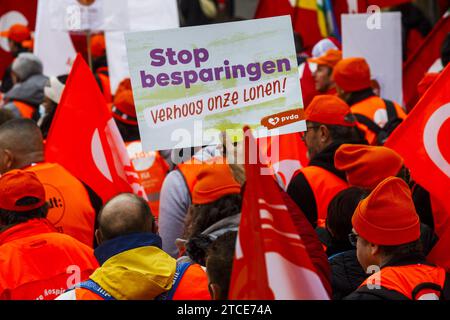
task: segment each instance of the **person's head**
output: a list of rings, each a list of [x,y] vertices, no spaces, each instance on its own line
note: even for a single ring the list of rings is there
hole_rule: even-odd
[[[212,300],[227,300],[231,276],[236,243],[237,235],[237,231],[232,231],[224,234],[219,237],[212,243],[208,249],[206,257],[206,271],[208,276],[209,288]]]
[[[393,176],[398,176],[402,170],[404,163],[402,157],[393,150],[389,148],[381,146],[373,146],[353,144],[343,144],[336,150],[334,163],[337,169],[345,172],[348,181],[351,186],[361,187],[365,189],[372,190],[382,181],[387,178]]]
[[[205,167],[198,176],[192,195],[192,205],[190,206],[186,217],[184,237],[190,245],[186,249],[193,260],[204,265],[204,259],[205,251],[210,242],[210,237],[202,233],[215,224],[225,219],[238,215],[241,211],[242,201],[240,184],[236,182],[228,165],[222,164],[212,164]]]
[[[356,120],[350,110],[350,107],[342,100],[335,96],[329,95],[323,95],[315,97],[305,111],[305,117],[307,125],[307,131],[303,133],[302,138],[306,145],[310,160],[331,144],[336,141],[352,142],[358,140],[356,128]]]
[[[372,88],[370,67],[365,59],[357,57],[358,58],[346,58],[337,63],[333,71],[332,77],[336,85],[336,87],[339,97],[346,101],[348,101],[353,93],[369,89]]]
[[[0,126],[6,122],[15,118],[15,117],[12,111],[7,109],[1,108],[0,109]]]
[[[140,138],[137,119],[135,106],[133,98],[133,94],[131,90],[123,90],[115,95],[112,108],[112,115],[115,120],[121,134],[125,142],[139,140]]]
[[[21,52],[25,50],[23,43],[31,40],[31,35],[30,31],[28,27],[22,24],[14,24],[6,31],[0,32],[0,36],[8,39],[9,48],[11,53],[15,57]]]
[[[157,232],[154,218],[146,201],[140,197],[130,193],[124,193],[116,196],[108,201],[101,210],[97,218],[98,220],[98,228],[95,233],[98,244],[122,236],[135,233],[155,233]]]
[[[43,66],[41,60],[35,55],[31,53],[20,53],[17,58],[13,62],[12,66],[12,70],[13,80],[17,83],[24,82],[29,78],[34,75],[43,73]]]
[[[333,198],[328,207],[326,225],[328,231],[334,240],[341,243],[348,242],[348,236],[352,230],[352,216],[360,201],[366,197],[368,193],[363,189],[356,187],[350,187],[340,192]]]
[[[316,90],[322,93],[326,93],[330,89],[334,87],[334,83],[332,77],[333,69],[338,62],[342,59],[342,52],[338,50],[334,49],[329,49],[325,54],[321,56],[316,58],[308,59],[308,62],[317,64],[317,69],[314,71],[313,76],[314,77]]]
[[[103,34],[96,34],[91,37],[90,42],[90,47],[91,53],[93,60],[93,68],[95,72],[98,68],[107,66],[106,49],[106,47],[105,38]]]
[[[446,37],[442,45],[441,52],[441,60],[444,67],[445,68],[448,64],[450,61],[450,32],[449,32]]]
[[[45,197],[45,191],[44,187],[37,177],[35,173],[21,170],[13,170],[0,176],[0,229],[4,229],[20,223],[26,222],[29,220],[39,218],[46,218],[48,210],[48,206]]]
[[[314,46],[312,50],[312,56],[315,58],[321,57],[321,56],[325,55],[327,51],[331,49],[336,50],[341,50],[341,45],[337,39],[332,37],[328,37],[317,42]]]
[[[356,237],[357,258],[364,270],[373,265],[380,266],[384,265],[394,258],[402,257],[402,255],[414,253],[421,253],[420,234],[420,225],[419,218],[416,212],[409,187],[404,181],[396,177],[389,177],[383,181],[371,192],[369,196],[360,202],[352,218],[353,232],[352,241],[354,242]]]
[[[42,134],[39,128],[33,120],[20,118],[8,121],[0,126],[0,175],[12,169],[19,169],[35,163],[44,161],[44,150]]]

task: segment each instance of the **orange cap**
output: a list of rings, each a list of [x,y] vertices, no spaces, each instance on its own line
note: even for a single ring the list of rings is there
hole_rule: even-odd
[[[224,196],[231,194],[240,194],[241,190],[240,184],[233,178],[231,170],[227,164],[212,164],[204,166],[206,167],[198,174],[197,181],[194,186],[192,194],[192,204],[205,204],[213,202]]]
[[[113,102],[112,113],[113,117],[122,122],[132,125],[137,125],[136,111],[133,96],[132,90],[124,90],[116,95]]]
[[[329,49],[325,54],[319,57],[315,58],[308,59],[308,62],[315,63],[318,65],[323,65],[327,66],[331,68],[334,68],[339,61],[342,60],[342,52],[339,50],[333,49]]]
[[[305,112],[305,119],[308,121],[331,125],[350,126],[356,126],[356,121],[349,107],[346,102],[335,96],[331,95],[317,95],[312,101],[307,108]]]
[[[1,32],[0,36],[5,37],[9,39],[18,43],[21,43],[27,40],[31,40],[31,35],[30,31],[28,27],[22,24],[13,24],[9,29],[9,30]]]
[[[335,166],[338,170],[345,171],[350,185],[372,190],[382,181],[388,177],[393,176],[397,176],[403,165],[403,159],[393,150],[386,147],[361,145],[343,144],[337,150],[334,157]]]
[[[389,177],[380,183],[371,193],[368,197],[360,202],[352,218],[352,225],[358,235],[369,242],[377,245],[394,246],[409,243],[418,240],[420,236],[420,225],[419,218],[416,212],[409,187],[402,179],[394,177]]]
[[[348,58],[340,61],[336,65],[333,72],[333,79],[337,86],[338,86],[346,92],[353,92],[363,90],[371,87],[371,79],[370,68],[368,64],[364,58]]]
[[[92,36],[90,40],[91,42],[90,46],[91,50],[92,57],[100,57],[105,55],[106,53],[106,48],[105,39],[103,34],[97,34]]]
[[[21,212],[32,210],[40,207],[45,204],[45,190],[42,184],[37,177],[35,173],[21,170],[13,170],[6,173],[0,177],[0,208],[5,210]],[[17,205],[17,201],[18,201],[26,197],[31,197],[36,198],[39,200],[36,204],[28,205]]]

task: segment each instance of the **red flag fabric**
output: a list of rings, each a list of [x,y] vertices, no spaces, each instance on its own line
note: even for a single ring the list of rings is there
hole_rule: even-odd
[[[287,206],[283,199],[280,189],[271,175],[261,175],[261,171],[266,173],[268,168],[260,164],[251,164],[245,163],[246,181],[241,219],[230,286],[229,299],[260,300],[280,299],[287,300],[293,299],[322,300],[329,299],[328,295],[297,232]],[[256,145],[254,139],[250,134],[250,144]]]
[[[133,171],[124,143],[94,77],[85,61],[79,54],[74,63],[59,105],[56,112],[47,140],[45,154],[46,161],[59,163],[75,176],[94,190],[105,202],[115,195],[124,192],[134,192],[143,196],[142,188],[139,184],[137,175]]]
[[[450,66],[447,66],[434,83],[425,94],[405,120],[393,133],[385,144],[399,153],[404,159],[406,167],[410,169],[412,178],[431,193],[432,199],[435,230],[438,236],[443,239],[445,234],[449,232],[450,206],[448,199],[450,187],[450,145],[447,140],[450,135]],[[450,251],[450,243],[447,243],[445,257]]]
[[[33,31],[35,28],[37,5],[37,0],[1,0],[0,11],[0,32],[8,30],[11,25],[18,23],[25,24]],[[12,61],[13,57],[9,52],[8,41],[4,38],[0,38],[0,79],[2,78],[5,70]]]
[[[420,97],[418,93],[418,85],[432,65],[440,58],[441,47],[445,38],[450,31],[450,14],[447,13],[435,26],[428,36],[425,39],[422,44],[411,56],[404,65],[403,70],[403,80],[404,100],[408,110],[411,110],[416,104]]]

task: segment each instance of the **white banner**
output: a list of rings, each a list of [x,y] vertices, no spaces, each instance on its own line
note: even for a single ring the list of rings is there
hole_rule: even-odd
[[[179,20],[176,0],[154,0],[150,1],[134,0],[128,0],[128,14],[129,28],[124,28],[124,30],[131,31],[145,31],[162,29],[179,28]],[[115,92],[121,80],[130,76],[129,73],[127,56],[124,36],[124,32],[105,32],[105,36],[107,49],[107,55],[111,88],[113,94]]]
[[[59,31],[51,28],[51,19],[50,0],[39,0],[38,4],[35,36],[34,53],[42,60],[44,69],[44,74],[48,76],[56,76],[69,73],[73,62],[76,56],[76,52],[70,37],[68,33],[64,31]]]
[[[381,96],[386,99],[392,100],[400,104],[403,104],[402,75],[402,52],[401,13],[395,12],[387,13],[376,12],[370,15],[368,14],[359,14],[343,15],[342,20],[343,48],[343,53],[344,57],[364,57],[370,65],[372,78],[379,83],[381,91]]]

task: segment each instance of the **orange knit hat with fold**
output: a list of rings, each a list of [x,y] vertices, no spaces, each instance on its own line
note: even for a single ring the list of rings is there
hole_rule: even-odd
[[[323,65],[327,66],[331,68],[334,68],[339,61],[342,60],[342,52],[339,50],[333,49],[329,49],[325,54],[319,57],[315,58],[308,59],[308,62],[312,63],[316,63],[318,65]]]
[[[347,126],[351,127],[356,125],[356,121],[347,103],[335,96],[331,95],[319,95],[314,98],[307,108],[305,112],[305,120],[318,123],[332,125]]]
[[[380,146],[354,145],[350,144],[343,144],[336,151],[334,160],[335,166],[338,170],[345,171],[347,176],[347,180],[350,185],[372,190],[382,181],[388,177],[393,176],[397,176],[403,165],[403,158],[391,149]]]
[[[192,204],[205,204],[213,202],[224,196],[231,194],[240,194],[241,190],[240,184],[236,182],[228,165],[226,164],[213,164],[204,166],[206,167],[198,174],[197,181],[194,186],[192,194]]]
[[[136,125],[138,124],[136,116],[136,111],[133,96],[132,90],[124,90],[115,96],[113,103],[112,112],[112,116],[118,120],[124,123],[132,125]]]
[[[356,209],[352,218],[352,225],[358,235],[369,242],[377,245],[394,246],[405,244],[418,240],[420,236],[420,225],[419,218],[416,212],[409,187],[402,179],[394,177],[389,177],[380,183],[371,193],[367,198],[361,201]]]
[[[27,40],[31,40],[31,34],[29,29],[27,26],[20,24],[13,24],[9,29],[9,30],[1,32],[0,36],[3,37],[7,38],[18,43],[21,43]]]
[[[352,92],[359,91],[364,89],[371,88],[371,77],[370,68],[368,64],[364,58],[347,58],[338,62],[335,67],[333,71],[333,79],[337,86],[338,86],[346,92]]]

